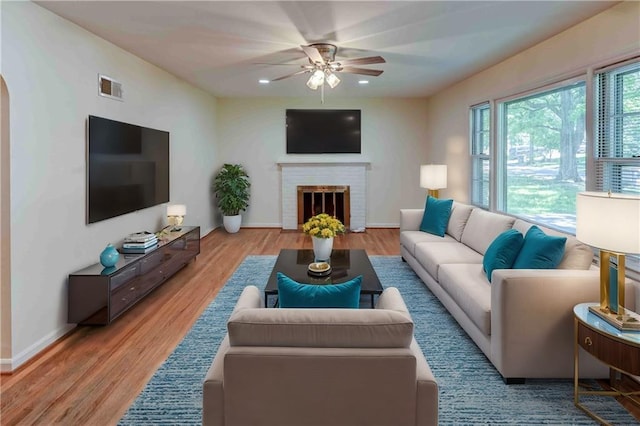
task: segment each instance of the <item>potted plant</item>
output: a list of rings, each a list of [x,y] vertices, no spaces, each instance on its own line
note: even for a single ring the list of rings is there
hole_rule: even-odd
[[[328,260],[331,254],[333,245],[333,240],[335,236],[346,233],[345,227],[340,220],[325,213],[322,213],[310,218],[302,227],[304,233],[312,237],[313,247],[315,259],[321,261]]]
[[[218,206],[223,214],[223,223],[226,231],[230,233],[236,233],[240,229],[241,219],[241,211],[245,210],[248,206],[250,182],[249,177],[241,164],[224,164],[222,168],[215,177],[213,187],[218,202]]]

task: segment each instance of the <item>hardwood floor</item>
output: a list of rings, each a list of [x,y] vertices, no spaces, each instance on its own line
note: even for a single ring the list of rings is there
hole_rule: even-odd
[[[109,326],[103,327],[80,326],[36,358],[9,375],[0,375],[0,425],[113,425],[118,421],[157,369],[173,350],[247,254],[276,255],[281,248],[311,248],[310,238],[299,232],[276,229],[243,229],[237,234],[228,234],[219,228],[202,239],[200,256],[190,264]],[[363,248],[371,255],[399,255],[399,229],[369,229],[363,233],[351,233],[335,239],[334,248]],[[640,420],[640,407],[627,408]]]
[[[276,229],[242,229],[238,234],[228,234],[219,228],[202,239],[200,256],[108,327],[79,326],[36,358],[9,375],[0,375],[0,425],[111,425],[117,422],[161,364],[166,359],[245,257],[250,254],[277,255],[281,248],[311,248],[311,238],[299,232]],[[351,233],[335,238],[334,248],[364,248],[371,255],[399,255],[399,229],[371,229],[363,233]]]

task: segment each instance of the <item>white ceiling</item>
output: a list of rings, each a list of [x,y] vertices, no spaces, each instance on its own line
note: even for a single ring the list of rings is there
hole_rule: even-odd
[[[326,96],[345,97],[417,97],[426,96],[501,61],[562,31],[616,4],[608,1],[322,1],[38,1],[40,5],[126,50],[219,97],[288,96],[319,96],[305,85],[308,73],[265,85],[258,84],[258,79],[273,79],[297,71],[297,66],[309,63],[299,45],[317,42],[329,42],[338,45],[337,59],[381,55],[388,63],[362,66],[385,71],[378,78],[339,73],[342,83],[334,89],[326,88]],[[364,77],[371,82],[366,87],[357,83]],[[263,65],[257,63],[272,63],[281,65]]]

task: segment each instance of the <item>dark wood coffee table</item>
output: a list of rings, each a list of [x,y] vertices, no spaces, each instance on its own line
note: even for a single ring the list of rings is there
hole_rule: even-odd
[[[269,307],[269,297],[276,297],[276,301],[272,306],[277,306],[277,272],[281,272],[299,283],[323,285],[330,285],[343,283],[362,274],[361,295],[371,295],[371,305],[373,309],[375,295],[380,295],[383,290],[382,286],[373,268],[365,250],[360,249],[346,250],[333,250],[329,262],[332,268],[331,274],[325,277],[316,277],[308,274],[308,265],[314,261],[313,250],[282,249],[277,259],[265,289],[265,306]]]

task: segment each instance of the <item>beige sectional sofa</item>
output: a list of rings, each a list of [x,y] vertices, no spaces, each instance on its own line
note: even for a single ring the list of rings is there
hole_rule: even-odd
[[[401,209],[400,236],[401,255],[494,365],[506,383],[518,383],[527,378],[573,378],[573,319],[572,308],[580,302],[599,302],[599,271],[591,265],[593,256],[592,249],[572,237],[541,227],[546,234],[567,236],[564,256],[558,268],[551,270],[505,269],[493,270],[491,284],[483,271],[483,255],[493,240],[502,232],[512,228],[525,235],[531,224],[525,221],[460,203],[454,202],[446,234],[442,237],[419,231],[424,209]],[[606,377],[608,370],[586,353],[581,358],[581,377]],[[634,285],[627,287],[627,308],[635,309]]]
[[[258,287],[248,286],[243,291],[227,324],[228,333],[218,351],[203,383],[203,424],[209,426],[261,426],[265,425],[282,426],[370,425],[391,426],[438,425],[438,386],[423,354],[413,336],[413,321],[397,288],[386,288],[378,299],[375,309],[279,309],[265,308]]]

